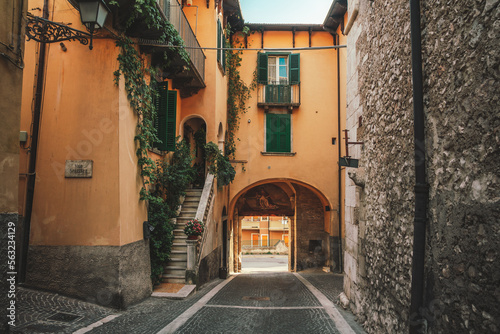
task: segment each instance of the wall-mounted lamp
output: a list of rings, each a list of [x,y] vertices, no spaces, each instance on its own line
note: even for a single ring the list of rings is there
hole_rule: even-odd
[[[92,40],[94,31],[103,27],[107,16],[110,11],[103,0],[77,0],[80,8],[80,14],[82,23],[87,27],[89,33],[77,30],[69,27],[63,24],[58,23],[39,17],[34,16],[28,13],[28,21],[26,29],[26,34],[29,39],[44,43],[53,43],[68,40],[78,40],[81,44],[85,45],[89,44],[89,49],[93,50]]]

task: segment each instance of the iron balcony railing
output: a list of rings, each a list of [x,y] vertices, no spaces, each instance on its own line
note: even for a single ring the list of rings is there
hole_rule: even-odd
[[[160,7],[167,20],[171,23],[178,32],[187,47],[186,50],[190,57],[191,62],[199,74],[202,80],[205,81],[205,55],[202,50],[194,32],[189,23],[182,9],[182,7],[177,0],[157,0]]]
[[[300,83],[298,84],[292,85],[285,82],[270,82],[266,85],[259,85],[258,90],[258,104],[264,106],[268,105],[270,106],[274,105],[279,106],[281,105],[286,106],[300,106]]]

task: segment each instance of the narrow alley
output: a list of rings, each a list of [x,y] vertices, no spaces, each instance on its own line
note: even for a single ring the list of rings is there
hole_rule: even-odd
[[[350,312],[344,310],[335,303],[342,291],[343,275],[324,272],[318,268],[309,269],[299,273],[286,272],[286,256],[262,256],[243,256],[242,274],[234,275],[225,280],[217,279],[203,286],[199,291],[183,300],[175,300],[153,297],[122,312],[50,293],[24,289],[19,290],[22,297],[20,321],[12,333],[73,333],[77,334],[92,333],[162,333],[347,333],[365,333]]]

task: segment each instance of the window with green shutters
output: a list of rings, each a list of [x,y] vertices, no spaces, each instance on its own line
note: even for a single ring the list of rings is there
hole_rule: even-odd
[[[258,83],[266,85],[283,83],[285,81],[291,85],[295,85],[300,83],[300,54],[286,54],[264,53],[258,53],[257,78]],[[286,69],[284,74],[283,71],[284,67]]]
[[[218,20],[217,23],[217,59],[220,64],[222,68],[223,72],[225,72],[226,55],[226,51],[221,49],[227,47],[226,40],[224,34],[224,30],[220,20]]]
[[[176,115],[177,91],[172,91],[168,90],[168,82],[162,82],[156,84],[157,95],[155,99],[156,118],[154,123],[157,131],[157,135],[161,142],[157,142],[153,144],[153,147],[163,151],[174,151],[176,142]]]
[[[281,153],[291,153],[291,114],[272,114],[268,113],[266,116],[266,152]]]
[[[260,84],[265,85],[264,89],[265,103],[288,104],[293,102],[293,86],[300,84],[300,54],[272,53],[258,53],[257,78],[257,82]]]

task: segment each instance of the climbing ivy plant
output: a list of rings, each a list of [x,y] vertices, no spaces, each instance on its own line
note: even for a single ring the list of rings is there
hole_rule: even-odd
[[[204,146],[205,158],[207,162],[208,166],[208,171],[216,177],[218,182],[218,186],[220,187],[228,185],[233,181],[236,173],[229,160],[228,156],[224,155],[223,153],[214,142],[209,142]]]
[[[172,218],[176,217],[176,211],[179,205],[179,200],[184,191],[194,178],[194,170],[191,166],[193,160],[188,147],[183,141],[178,142],[169,162],[165,160],[155,162],[149,155],[152,143],[159,141],[154,124],[156,113],[154,104],[155,90],[146,80],[147,76],[155,77],[156,71],[146,68],[131,39],[123,35],[116,43],[121,50],[118,57],[119,67],[114,73],[115,77],[115,83],[119,85],[119,80],[123,75],[125,88],[130,105],[138,117],[137,129],[135,139],[137,146],[138,165],[143,182],[140,192],[140,199],[146,201],[148,208],[148,221],[153,229],[151,236],[150,247],[151,267],[153,284],[159,282],[164,263],[169,259],[173,236],[173,229]],[[161,35],[159,39],[178,46],[184,45],[182,39],[172,25],[163,18],[156,4],[156,0],[136,0],[126,24],[126,30],[133,29],[134,24],[139,20],[147,24],[148,28],[158,30]],[[187,52],[182,48],[171,49],[164,53],[164,66],[169,67],[168,61],[172,53],[176,52],[185,60],[190,60]]]
[[[255,89],[257,84],[255,71],[253,80],[248,86],[242,79],[239,69],[241,66],[242,57],[241,59],[242,50],[231,50],[233,51],[227,52],[226,65],[228,76],[228,88],[227,111],[228,132],[225,144],[225,154],[230,157],[234,158],[236,150],[236,133],[239,127],[240,116],[248,110],[246,103],[251,96],[251,92]],[[230,44],[232,48],[242,48],[242,42],[237,38],[230,38],[231,42],[226,39],[226,45]],[[234,33],[228,23],[226,30],[226,36],[233,36]],[[248,35],[249,33],[249,27],[244,27],[241,34]]]

